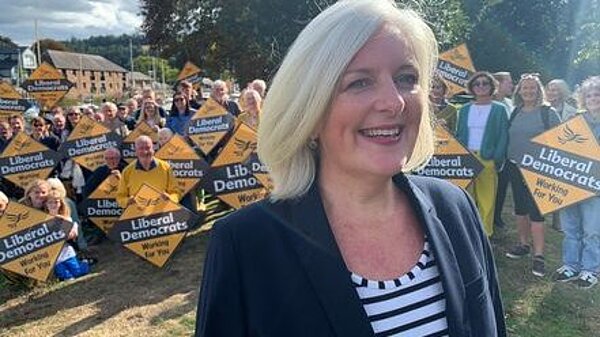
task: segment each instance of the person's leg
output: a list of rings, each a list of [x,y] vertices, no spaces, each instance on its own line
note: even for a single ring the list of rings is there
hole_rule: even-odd
[[[566,266],[570,268],[575,272],[579,273],[581,268],[582,234],[580,205],[573,205],[559,211],[560,220],[564,235],[562,243],[562,260],[563,266]]]
[[[497,180],[497,176],[495,170],[495,165],[493,160],[484,160],[480,158],[480,160],[484,166],[483,170],[480,173],[477,178],[474,188],[475,199],[483,222],[484,229],[488,237],[492,235],[494,230],[494,209],[496,196]]]
[[[582,217],[582,242],[583,246],[581,252],[581,267],[582,271],[587,271],[596,275],[600,270],[600,197],[595,197],[580,204],[580,208]]]
[[[510,180],[508,172],[507,165],[498,173],[498,186],[495,203],[494,212],[494,226],[501,228],[506,226],[502,218],[502,213],[506,196],[507,191]]]

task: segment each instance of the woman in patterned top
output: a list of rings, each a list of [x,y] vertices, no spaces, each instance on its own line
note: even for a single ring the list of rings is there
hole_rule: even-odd
[[[432,32],[419,16],[412,11],[399,9],[389,0],[344,0],[332,5],[307,25],[293,44],[274,79],[266,98],[258,132],[258,151],[260,159],[269,168],[275,187],[270,199],[240,210],[215,224],[205,263],[196,329],[198,336],[505,336],[504,319],[492,256],[473,202],[463,190],[442,180],[412,176],[407,173],[426,163],[433,151],[433,135],[428,105],[429,85],[437,54],[436,43]]]

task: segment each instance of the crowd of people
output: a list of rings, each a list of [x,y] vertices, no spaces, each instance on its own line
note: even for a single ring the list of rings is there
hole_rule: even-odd
[[[542,278],[546,273],[544,246],[545,219],[537,206],[517,164],[523,145],[535,136],[575,116],[582,115],[591,127],[596,139],[600,138],[600,76],[593,76],[582,82],[574,96],[563,79],[553,79],[544,86],[538,73],[523,73],[514,88],[510,72],[477,72],[468,81],[467,90],[475,99],[459,108],[449,103],[446,95],[448,88],[440,78],[434,80],[430,97],[438,122],[447,128],[480,160],[484,167],[482,171],[473,182],[469,190],[476,202],[487,235],[492,236],[495,229],[507,226],[501,216],[508,186],[513,190],[515,220],[518,234],[518,243],[506,253],[507,258],[518,259],[532,255],[532,273]],[[552,218],[556,228],[564,233],[563,248],[563,264],[555,272],[555,279],[562,282],[572,281],[580,287],[587,288],[597,285],[600,268],[600,207],[600,198],[594,197],[586,201],[560,210],[554,214]]]
[[[269,200],[252,205],[217,223],[207,255],[197,322],[197,335],[241,336],[264,329],[290,335],[301,335],[307,331],[337,331],[341,336],[375,332],[386,336],[403,330],[415,335],[466,335],[505,336],[502,302],[489,238],[506,225],[502,217],[508,186],[512,190],[518,242],[504,254],[513,260],[531,256],[531,272],[538,277],[546,276],[545,247],[545,218],[540,211],[518,165],[522,146],[535,136],[575,116],[583,116],[597,139],[600,135],[600,75],[585,79],[574,96],[565,81],[557,78],[544,85],[538,73],[522,73],[515,86],[510,72],[475,72],[465,86],[472,100],[455,105],[441,76],[433,74],[437,44],[430,28],[413,12],[396,8],[392,3],[358,0],[338,2],[323,12],[304,29],[282,63],[265,100],[266,84],[261,79],[249,83],[237,102],[229,98],[227,82],[215,80],[209,97],[241,122],[259,132],[258,155],[268,167],[275,186]],[[79,215],[76,204],[87,197],[111,174],[119,179],[116,201],[123,209],[134,202],[134,195],[143,183],[151,183],[166,198],[195,210],[196,201],[183,197],[169,163],[155,157],[155,143],[146,134],[135,139],[135,160],[125,165],[119,148],[106,149],[103,165],[91,172],[65,157],[47,180],[35,179],[23,190],[5,178],[0,179],[0,217],[10,199],[73,223],[54,269],[57,279],[68,280],[87,274],[98,259],[88,249],[104,237]],[[143,122],[157,132],[158,146],[164,146],[174,134],[186,136],[188,122],[204,104],[190,82],[182,81],[175,92],[170,110],[163,109],[151,88],[124,102],[104,102],[100,108],[55,107],[26,124],[21,114],[0,121],[0,152],[22,131],[51,149],[58,150],[85,114],[124,138]],[[598,283],[600,267],[600,196],[561,209],[553,219],[563,233],[562,263],[553,274],[554,280],[589,289]],[[435,147],[433,125],[443,125],[481,162],[483,168],[466,192],[444,181],[407,174],[429,161]],[[204,156],[209,162],[220,151],[219,146]],[[19,280],[19,276],[5,271],[6,278]],[[298,296],[290,299],[289,288]]]
[[[171,108],[165,112],[152,89],[144,89],[142,93],[120,103],[105,101],[96,112],[92,107],[71,106],[65,109],[59,106],[43,112],[28,123],[18,113],[0,121],[0,154],[17,134],[23,132],[55,152],[67,139],[85,114],[123,138],[144,122],[157,133],[157,144],[149,137],[144,135],[135,139],[135,160],[129,165],[123,160],[122,149],[111,147],[104,152],[104,163],[92,172],[79,165],[71,158],[63,158],[47,180],[36,179],[23,189],[4,177],[0,177],[0,217],[10,199],[62,218],[74,224],[55,267],[55,274],[58,279],[65,280],[85,275],[98,259],[87,247],[100,242],[107,237],[78,211],[77,204],[88,196],[111,174],[120,180],[116,201],[124,208],[131,204],[134,195],[143,183],[150,183],[168,198],[198,212],[196,194],[191,192],[184,197],[179,189],[173,172],[168,163],[154,156],[155,148],[164,146],[175,134],[186,136],[188,122],[204,104],[190,82],[184,80],[178,83]],[[239,121],[257,129],[262,99],[267,86],[263,80],[258,79],[248,84],[242,93],[239,102],[230,99],[226,82],[219,80],[213,81],[210,99],[219,104]],[[14,281],[24,281],[18,276],[6,271],[7,278]],[[193,148],[195,144],[185,137]],[[202,156],[202,152],[196,148],[198,155]],[[221,150],[217,145],[215,151]]]

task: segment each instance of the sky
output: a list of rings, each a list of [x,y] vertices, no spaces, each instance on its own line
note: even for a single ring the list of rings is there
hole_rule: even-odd
[[[85,38],[95,35],[118,35],[138,32],[143,19],[139,15],[139,0],[0,0],[0,35],[6,36],[19,45],[29,45],[35,40],[34,22],[37,17],[38,23],[38,37],[59,40],[67,40],[72,37]]]

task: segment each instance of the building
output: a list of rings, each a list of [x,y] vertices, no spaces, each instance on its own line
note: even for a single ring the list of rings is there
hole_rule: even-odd
[[[62,72],[66,79],[73,83],[73,86],[65,97],[81,100],[80,101],[95,97],[102,97],[121,98],[126,90],[128,90],[128,81],[127,70],[101,56],[96,55],[68,52],[53,50],[47,50],[42,57],[43,60],[49,63]]]
[[[134,91],[137,90],[141,90],[145,88],[153,87],[153,78],[143,73],[135,71],[135,72],[127,74],[127,82],[130,87],[131,85],[131,74],[133,74],[133,87]]]

